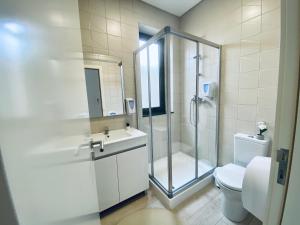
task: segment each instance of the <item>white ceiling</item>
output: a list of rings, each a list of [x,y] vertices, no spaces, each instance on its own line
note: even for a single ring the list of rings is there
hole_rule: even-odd
[[[177,16],[181,16],[186,12],[197,4],[203,0],[141,0],[144,2],[163,10],[168,12]]]

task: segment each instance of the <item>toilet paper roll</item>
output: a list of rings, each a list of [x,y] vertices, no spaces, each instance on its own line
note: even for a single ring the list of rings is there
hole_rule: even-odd
[[[243,180],[242,193],[242,200],[244,208],[246,209],[259,219],[264,222],[266,210],[267,197],[269,182],[271,163],[271,157],[266,157],[256,156],[251,160],[246,169],[245,175]]]

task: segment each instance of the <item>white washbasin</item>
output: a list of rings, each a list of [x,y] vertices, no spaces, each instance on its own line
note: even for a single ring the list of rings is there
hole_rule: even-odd
[[[103,133],[100,133],[92,134],[92,137],[94,142],[102,140],[104,144],[104,151],[102,152],[98,151],[97,146],[95,149],[95,156],[97,157],[101,157],[110,154],[125,150],[131,148],[142,145],[145,145],[147,140],[146,138],[146,134],[143,132],[134,128],[128,128],[130,129],[126,129],[110,130],[107,136]]]

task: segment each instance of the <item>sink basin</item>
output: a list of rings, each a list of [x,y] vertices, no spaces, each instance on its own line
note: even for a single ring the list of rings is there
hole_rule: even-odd
[[[132,134],[128,131],[124,129],[119,129],[121,130],[114,130],[110,131],[108,135],[104,135],[104,140],[103,138],[104,143],[109,143],[117,141],[122,140],[125,138],[129,138],[134,135]]]
[[[134,128],[130,128],[128,129],[127,129],[110,130],[108,135],[103,134],[105,133],[100,133],[92,134],[93,140],[94,141],[103,141],[104,145],[104,151],[102,152],[98,151],[101,149],[99,147],[95,147],[95,154],[96,158],[103,157],[107,155],[115,154],[121,151],[129,150],[130,149],[144,145],[146,145],[147,139],[147,135],[143,132]]]

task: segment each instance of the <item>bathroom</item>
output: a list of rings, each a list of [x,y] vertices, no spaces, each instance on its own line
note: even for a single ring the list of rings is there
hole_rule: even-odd
[[[23,1],[10,0],[0,2],[0,72],[0,85],[1,93],[0,122],[1,209],[0,224],[108,224],[112,225],[141,224],[223,225],[240,224],[295,224],[297,216],[297,179],[296,172],[297,123],[299,60],[299,4],[297,0],[190,0],[186,1],[120,0]]]

